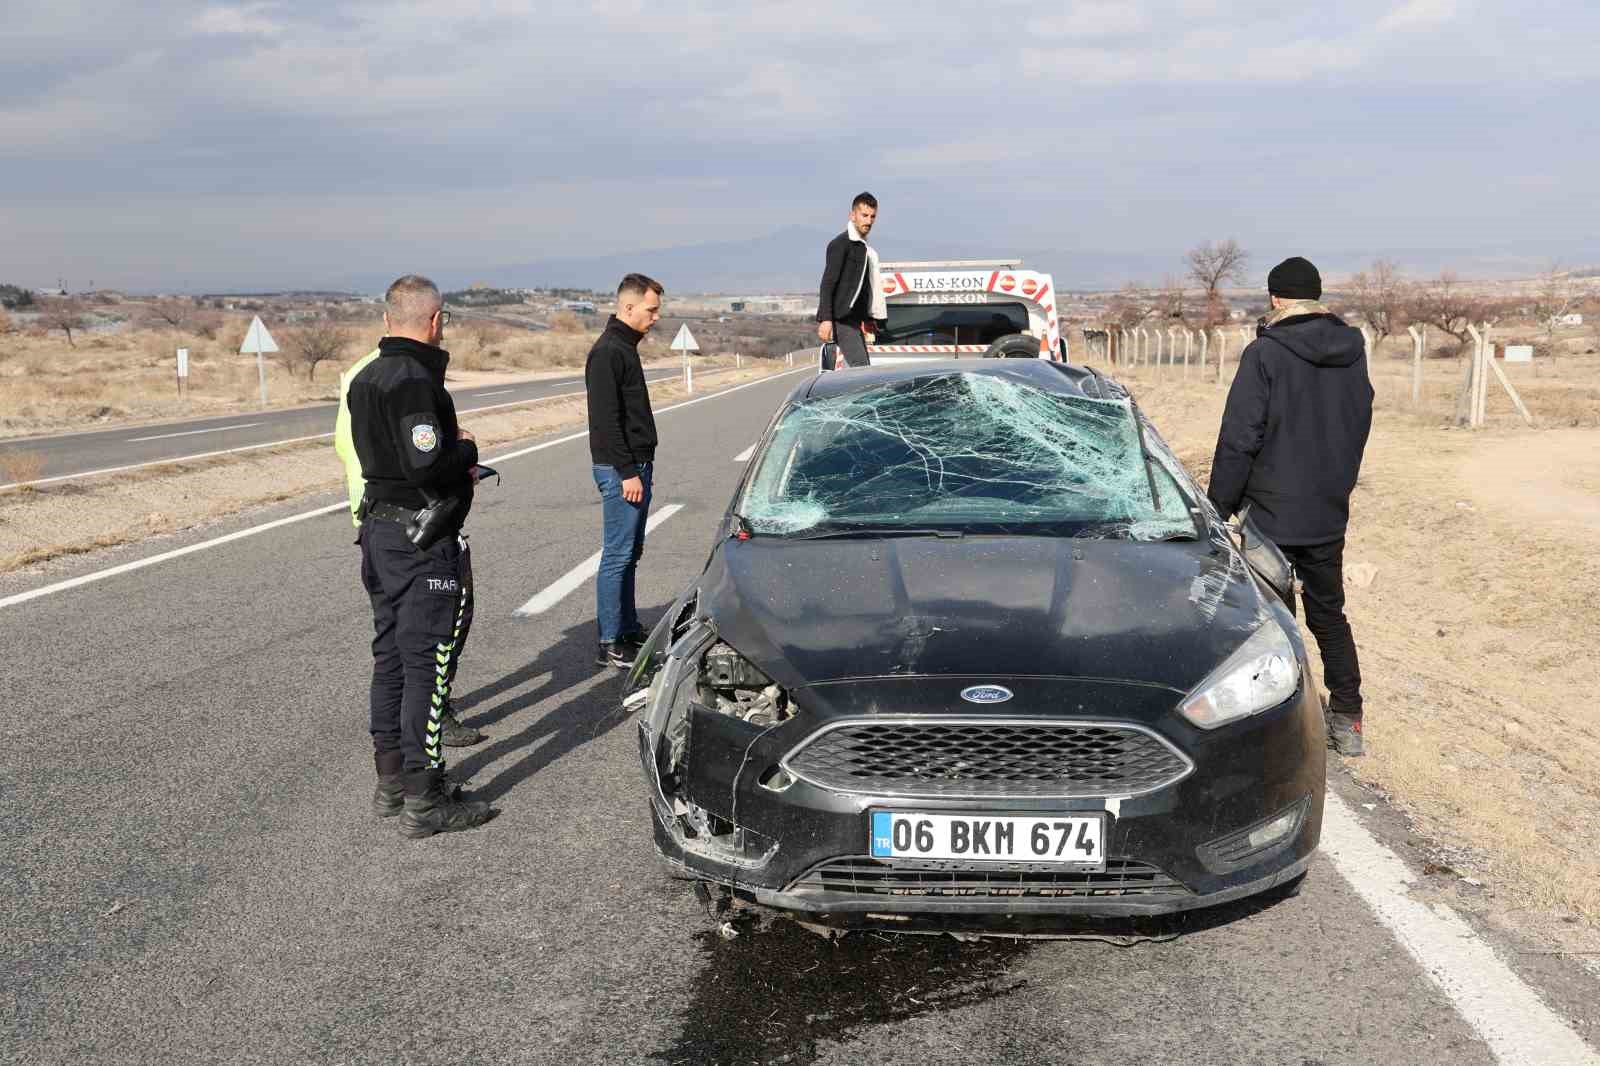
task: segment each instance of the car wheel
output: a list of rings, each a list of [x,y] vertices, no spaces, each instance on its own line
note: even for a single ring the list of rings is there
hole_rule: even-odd
[[[1024,334],[1011,334],[993,341],[983,354],[983,358],[1038,358],[1040,350],[1038,339]]]

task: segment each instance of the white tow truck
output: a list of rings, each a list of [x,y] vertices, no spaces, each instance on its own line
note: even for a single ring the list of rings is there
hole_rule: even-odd
[[[880,275],[887,306],[888,326],[868,338],[868,349],[873,365],[939,357],[956,358],[967,356],[1028,357],[1066,361],[1069,352],[1059,327],[1053,283],[1050,274],[1023,268],[1021,259],[882,262]]]

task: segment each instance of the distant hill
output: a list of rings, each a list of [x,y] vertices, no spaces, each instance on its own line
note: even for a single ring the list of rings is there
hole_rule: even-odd
[[[821,273],[824,246],[838,230],[793,226],[754,238],[594,256],[553,256],[526,262],[472,269],[470,277],[442,272],[437,280],[453,289],[483,277],[500,287],[566,287],[610,290],[627,271],[642,271],[662,281],[669,293],[710,292],[737,293],[806,292],[815,288]],[[873,243],[887,259],[998,258],[1017,255],[1030,265],[1051,272],[1058,287],[1070,290],[1109,290],[1135,279],[1153,286],[1169,275],[1182,275],[1184,249],[1118,252],[1045,246],[1023,247],[968,237],[935,240],[883,231]],[[1466,277],[1503,278],[1533,275],[1552,257],[1574,264],[1600,262],[1600,238],[1565,242],[1560,246],[1531,242],[1468,251],[1460,249],[1379,249],[1371,251],[1325,251],[1296,247],[1270,248],[1246,247],[1252,253],[1245,285],[1263,282],[1270,265],[1290,255],[1307,254],[1331,280],[1367,268],[1376,257],[1392,258],[1412,277],[1430,276],[1449,268]],[[352,278],[347,284],[363,292],[381,292],[392,278]]]

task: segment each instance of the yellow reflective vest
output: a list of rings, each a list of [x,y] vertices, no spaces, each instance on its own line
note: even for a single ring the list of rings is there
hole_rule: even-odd
[[[346,476],[352,520],[355,526],[360,527],[359,511],[365,488],[365,481],[353,440],[351,426],[351,418],[348,402],[348,392],[351,381],[374,359],[380,355],[376,348],[340,375],[340,392],[335,431],[335,450],[344,466]]]

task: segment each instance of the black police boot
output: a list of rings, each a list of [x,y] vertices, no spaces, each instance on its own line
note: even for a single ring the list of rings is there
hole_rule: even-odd
[[[626,670],[632,668],[638,647],[619,640],[612,642],[600,641],[596,661],[596,665]]]
[[[485,740],[485,735],[476,729],[462,724],[456,716],[453,706],[447,700],[441,719],[441,742],[444,746],[455,747],[467,747]]]
[[[377,775],[377,783],[372,799],[373,813],[380,818],[396,816],[402,812],[404,794],[403,773],[403,756],[401,752],[375,752],[374,758]]]
[[[488,821],[492,813],[488,803],[483,801],[453,799],[450,795],[451,787],[441,771],[429,769],[404,774],[405,793],[399,827],[400,835],[410,839],[422,839],[438,833],[460,831],[477,827]]]

